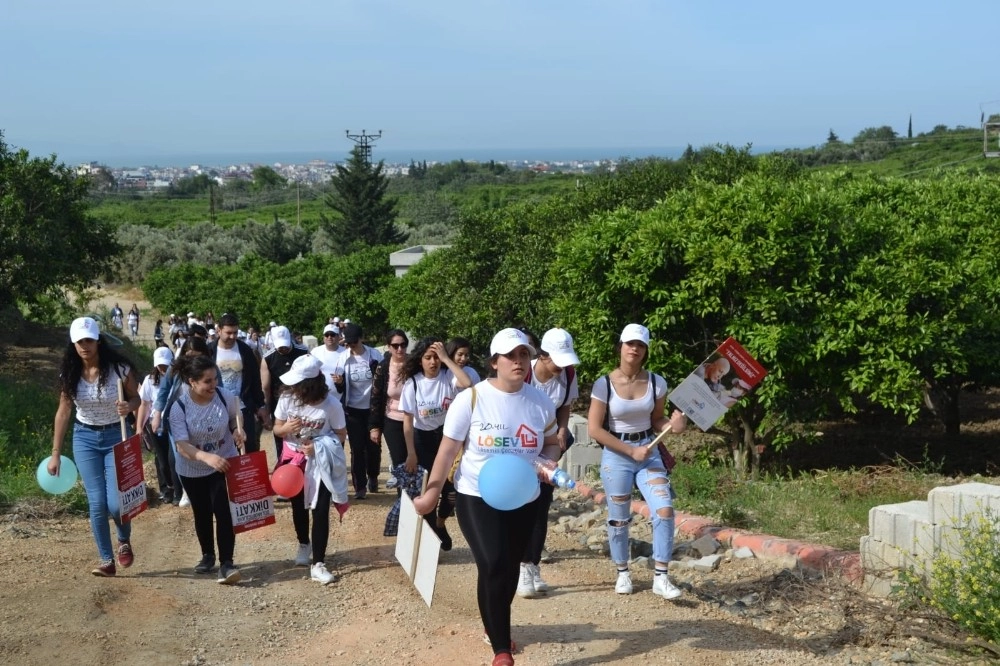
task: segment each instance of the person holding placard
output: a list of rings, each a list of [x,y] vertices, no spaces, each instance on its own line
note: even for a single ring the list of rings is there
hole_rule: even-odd
[[[602,446],[601,477],[607,498],[609,546],[618,574],[615,590],[618,594],[632,594],[633,587],[629,570],[629,527],[631,523],[631,497],[633,486],[637,486],[649,506],[653,532],[653,556],[655,571],[652,591],[668,600],[678,598],[683,593],[670,582],[667,573],[674,538],[674,517],[669,475],[652,442],[664,431],[679,433],[686,428],[686,416],[676,409],[668,420],[664,413],[667,391],[665,379],[642,368],[648,357],[650,336],[647,328],[639,324],[629,324],[623,329],[616,347],[620,363],[611,373],[594,381],[588,420],[589,435]]]
[[[317,439],[334,434],[343,442],[347,436],[344,410],[339,401],[330,391],[322,371],[324,365],[314,356],[307,354],[295,359],[288,371],[279,377],[286,388],[277,400],[273,432],[285,440],[279,465],[290,464],[301,468],[307,476],[313,470],[309,468],[324,459],[330,467],[327,477],[342,480],[343,486],[339,491],[341,503],[347,502],[347,465],[342,443],[336,444],[321,456],[317,456]],[[298,540],[295,564],[299,566],[310,566],[310,579],[324,585],[334,581],[336,577],[326,569],[325,560],[329,534],[329,522],[331,499],[336,488],[329,488],[320,480],[315,486],[315,494],[308,503],[312,509],[312,529],[310,541],[309,516],[306,499],[306,488],[291,498],[293,523]],[[317,476],[321,479],[323,475],[317,470]]]
[[[177,449],[176,468],[185,492],[189,498],[194,517],[196,533],[203,556],[194,569],[198,574],[211,573],[216,563],[214,531],[218,542],[219,570],[218,583],[230,585],[238,583],[242,576],[234,564],[235,539],[225,474],[229,467],[228,459],[240,455],[237,446],[245,446],[246,436],[241,427],[239,401],[232,393],[218,386],[218,370],[214,360],[208,355],[182,356],[175,361],[174,368],[188,387],[188,391],[182,391],[169,411],[169,428]]]
[[[539,488],[531,463],[539,454],[558,455],[557,427],[553,402],[539,390],[525,383],[534,349],[523,332],[509,327],[497,333],[491,342],[490,377],[456,396],[446,415],[441,443],[424,494],[414,500],[415,510],[424,515],[434,512],[457,453],[464,452],[455,475],[457,518],[472,553],[478,570],[477,599],[487,638],[494,652],[493,666],[512,666],[514,647],[511,637],[511,606],[517,585],[521,558],[533,528],[538,506]],[[517,470],[525,470],[526,478]]]
[[[459,390],[471,387],[471,382],[464,369],[447,355],[443,341],[429,336],[418,341],[407,358],[403,374],[404,378],[399,409],[404,414],[403,431],[407,451],[415,451],[418,464],[426,470],[432,469],[441,444],[446,413],[456,394]],[[441,541],[441,550],[450,551],[452,547],[452,539],[446,528],[446,520],[455,513],[455,490],[451,481],[445,480],[442,490],[436,520],[428,521]]]
[[[60,399],[54,421],[52,456],[48,465],[49,474],[59,476],[61,449],[75,408],[76,412],[72,438],[75,463],[80,473],[87,496],[91,529],[98,549],[100,564],[91,571],[96,577],[116,576],[115,551],[112,546],[108,517],[114,520],[118,537],[117,564],[124,568],[130,567],[135,559],[131,544],[131,522],[122,522],[113,449],[122,439],[121,418],[139,407],[140,399],[137,389],[136,372],[131,362],[108,344],[96,321],[88,316],[74,319],[70,328],[70,342],[63,355],[60,373]],[[125,400],[118,400],[118,381],[123,384]]]

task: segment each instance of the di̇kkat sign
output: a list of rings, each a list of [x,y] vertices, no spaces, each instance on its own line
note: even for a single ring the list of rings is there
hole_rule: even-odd
[[[724,342],[682,382],[668,395],[668,399],[701,429],[707,431],[724,415],[727,410],[736,404],[761,381],[768,372],[731,336]]]

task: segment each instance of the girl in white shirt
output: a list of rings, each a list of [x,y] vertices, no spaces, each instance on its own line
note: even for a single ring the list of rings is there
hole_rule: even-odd
[[[515,595],[521,558],[533,527],[538,508],[538,492],[523,506],[510,510],[499,510],[486,503],[479,491],[479,474],[485,463],[495,455],[518,455],[531,462],[539,454],[558,455],[554,406],[547,396],[524,382],[534,350],[524,333],[515,329],[503,329],[491,341],[490,378],[457,395],[446,416],[442,441],[424,494],[414,500],[416,511],[426,515],[435,509],[456,456],[462,450],[463,455],[455,477],[457,517],[461,529],[476,562],[478,571],[477,598],[487,637],[494,652],[493,666],[512,666],[514,646],[510,633],[511,603]]]
[[[403,372],[404,379],[400,401],[400,410],[403,414],[403,432],[408,451],[416,451],[417,463],[426,470],[431,470],[441,444],[446,413],[457,392],[472,385],[465,371],[446,354],[443,342],[437,338],[424,338],[417,343],[407,358]],[[430,523],[442,542],[442,550],[449,551],[452,547],[452,541],[445,524],[447,518],[454,514],[455,493],[454,486],[446,479],[441,495],[436,521]]]
[[[647,446],[657,435],[668,428],[677,434],[686,428],[686,417],[676,409],[669,420],[663,412],[668,388],[664,379],[644,369],[643,365],[648,356],[649,330],[640,324],[629,324],[623,330],[616,348],[619,355],[619,364],[610,374],[594,382],[588,419],[589,435],[602,446],[601,478],[607,496],[609,544],[612,558],[617,565],[618,575],[615,591],[620,594],[632,594],[633,588],[628,566],[629,530],[631,519],[631,495],[633,486],[637,486],[649,506],[653,531],[653,557],[655,568],[653,592],[667,599],[675,599],[683,593],[668,580],[667,568],[673,546],[674,520],[669,475],[655,447]]]

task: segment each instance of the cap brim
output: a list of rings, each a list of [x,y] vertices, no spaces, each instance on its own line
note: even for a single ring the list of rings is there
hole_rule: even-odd
[[[523,347],[527,348],[532,356],[536,355],[536,349],[532,345],[525,343],[519,343],[505,349],[501,348],[495,349],[492,353],[501,355],[510,353],[519,347]]]
[[[550,357],[555,364],[556,365],[563,368],[570,366],[574,366],[580,363],[578,356],[575,353],[570,352],[566,353],[556,354],[550,353]]]

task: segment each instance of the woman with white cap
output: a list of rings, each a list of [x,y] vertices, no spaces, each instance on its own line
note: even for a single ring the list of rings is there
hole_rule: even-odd
[[[108,577],[116,575],[115,552],[112,545],[108,521],[109,517],[115,522],[118,540],[117,564],[126,569],[135,561],[130,539],[131,523],[121,521],[119,497],[113,447],[121,441],[121,418],[138,408],[140,403],[134,367],[130,361],[109,346],[96,321],[88,316],[73,320],[70,329],[70,342],[63,355],[60,374],[60,402],[54,419],[52,456],[47,471],[54,476],[59,474],[61,452],[74,408],[76,412],[72,436],[74,461],[80,473],[87,496],[91,527],[101,563],[91,571],[95,576]],[[125,400],[118,400],[118,381],[123,384]]]
[[[172,503],[175,490],[179,496],[181,492],[179,479],[175,480],[176,476],[173,450],[167,436],[152,429],[148,423],[161,381],[168,371],[174,357],[173,352],[167,347],[157,347],[153,355],[153,370],[144,378],[139,390],[141,403],[137,413],[137,428],[148,435],[152,439],[160,502],[164,504]]]
[[[515,595],[521,558],[533,528],[538,505],[538,492],[523,506],[510,510],[495,509],[483,499],[479,489],[479,475],[485,463],[495,455],[518,455],[531,462],[538,454],[559,455],[554,405],[547,396],[525,382],[534,349],[523,332],[509,327],[497,333],[491,342],[490,377],[456,396],[446,414],[442,440],[424,494],[413,501],[419,514],[428,514],[436,508],[443,487],[457,454],[462,451],[463,455],[455,475],[456,511],[460,528],[470,547],[478,570],[477,599],[487,638],[494,652],[493,666],[513,666],[514,645],[511,639],[511,603]],[[497,442],[505,442],[502,448],[493,445]]]
[[[652,592],[667,599],[675,599],[683,594],[668,578],[667,567],[673,549],[674,519],[669,474],[655,447],[648,446],[662,431],[682,432],[686,426],[686,417],[677,409],[668,420],[664,412],[667,390],[665,379],[642,368],[648,357],[650,336],[647,328],[639,324],[629,324],[623,329],[616,347],[620,363],[611,373],[594,382],[588,419],[589,435],[602,446],[601,477],[607,499],[610,554],[617,567],[618,575],[615,590],[618,594],[632,594],[633,586],[629,570],[629,527],[631,523],[631,497],[633,486],[637,486],[649,506],[653,532],[653,556],[655,571]]]
[[[347,501],[347,468],[343,445],[328,438],[334,433],[342,443],[347,436],[344,411],[338,399],[330,392],[322,371],[322,363],[314,356],[307,354],[295,359],[288,371],[279,378],[286,388],[279,397],[276,405],[273,432],[284,439],[279,465],[290,464],[301,468],[306,475],[313,470],[307,469],[324,459],[336,469],[328,470],[328,478],[339,480],[338,487],[329,489],[321,480],[317,485],[310,503],[312,510],[312,531],[309,530],[309,514],[306,504],[306,487],[291,500],[293,522],[298,540],[295,564],[299,566],[310,566],[310,578],[324,585],[335,580],[335,576],[326,569],[325,560],[329,534],[330,499],[344,505]],[[321,438],[334,443],[328,450],[319,452],[315,448],[321,445]]]

